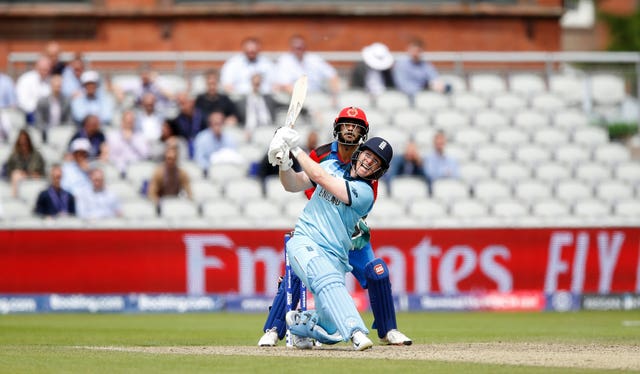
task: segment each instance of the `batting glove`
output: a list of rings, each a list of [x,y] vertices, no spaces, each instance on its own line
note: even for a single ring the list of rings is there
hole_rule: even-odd
[[[299,134],[294,129],[287,127],[282,127],[276,132],[280,134],[280,135],[282,139],[290,149],[293,149],[299,146],[300,138]]]

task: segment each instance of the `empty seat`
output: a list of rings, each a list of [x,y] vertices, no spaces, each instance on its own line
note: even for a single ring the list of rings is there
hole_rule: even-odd
[[[526,97],[532,96],[532,95],[544,92],[546,90],[546,86],[544,80],[540,75],[529,73],[514,73],[508,76],[509,90],[512,92],[520,95]]]
[[[267,177],[264,181],[264,187],[265,197],[270,200],[277,202],[284,203],[288,201],[293,201],[301,199],[306,202],[306,195],[302,192],[293,193],[285,190],[280,181],[278,175],[273,175]]]
[[[372,102],[371,98],[369,94],[363,90],[357,90],[349,89],[341,92],[338,97],[338,104],[340,108],[351,106],[362,108],[368,108],[372,106]]]
[[[536,110],[526,110],[516,113],[513,117],[513,123],[514,127],[525,130],[530,131],[546,127],[550,125],[550,121],[547,115],[540,112]]]
[[[193,181],[199,180],[204,178],[204,171],[197,163],[193,161],[186,160],[182,162],[181,162],[179,166],[186,172],[192,182]]]
[[[640,185],[640,163],[633,161],[628,161],[619,164],[615,166],[614,171],[614,175],[617,180],[623,181],[633,185]]]
[[[160,164],[153,161],[147,160],[143,160],[135,162],[128,165],[126,169],[125,176],[128,181],[136,188],[141,188],[143,181],[147,181],[151,179],[154,171]]]
[[[460,180],[454,179],[439,179],[432,182],[432,196],[436,199],[447,203],[450,201],[458,199],[467,198],[470,196],[469,189],[468,185],[464,182]]]
[[[554,159],[558,162],[564,165],[571,166],[586,162],[590,160],[590,155],[588,151],[582,146],[575,144],[569,144],[562,147],[555,149],[554,154]]]
[[[506,84],[504,80],[500,75],[488,73],[479,73],[469,76],[469,91],[480,94],[487,97],[501,93],[506,91]]]
[[[115,180],[107,183],[106,188],[114,193],[118,197],[122,200],[127,199],[132,199],[137,197],[141,197],[141,193],[140,189],[133,186],[129,181],[125,180]]]
[[[549,77],[549,91],[560,96],[569,104],[576,104],[581,102],[586,95],[586,87],[584,78],[578,76],[566,74],[557,74]]]
[[[559,96],[553,93],[540,93],[531,99],[531,109],[542,111],[548,113],[553,113],[558,111],[566,107],[564,100]]]
[[[579,217],[587,219],[600,219],[608,216],[611,212],[610,206],[607,203],[600,200],[591,198],[592,199],[585,199],[579,200],[574,203],[573,210],[573,214]]]
[[[1,206],[3,213],[2,217],[0,217],[5,219],[5,221],[10,221],[16,219],[27,218],[32,216],[32,213],[35,207],[35,200],[33,204],[30,204],[23,200],[17,199],[2,199]]]
[[[484,109],[486,110],[481,110],[475,113],[473,120],[474,126],[478,128],[488,132],[492,132],[509,126],[509,117],[505,114],[493,109]]]
[[[497,110],[501,111],[501,112],[510,114],[524,109],[527,105],[525,100],[521,97],[515,94],[511,93],[505,93],[496,96],[492,100],[492,107]]]
[[[514,197],[521,201],[525,202],[529,202],[538,201],[551,198],[552,196],[552,189],[550,184],[537,180],[530,180],[521,181],[514,185]]]
[[[426,114],[419,110],[413,109],[409,109],[407,110],[395,112],[392,116],[392,121],[395,128],[412,132],[418,129],[429,125],[429,118]],[[375,123],[370,121],[369,119],[370,123]]]
[[[216,184],[209,180],[203,179],[198,179],[200,180],[195,180],[190,183],[194,201],[200,203],[208,200],[221,198],[222,192],[219,184]]]
[[[563,147],[570,141],[568,132],[553,128],[544,128],[534,132],[532,137],[534,142],[539,145],[544,146],[550,149],[556,148]]]
[[[565,180],[557,183],[554,194],[556,198],[568,203],[572,203],[578,200],[582,199],[593,198],[593,193],[592,188],[579,181],[575,180]]]
[[[123,217],[130,219],[144,219],[157,217],[157,209],[155,205],[150,200],[143,198],[135,198],[131,199],[126,199],[121,202],[121,208]]]
[[[631,157],[629,150],[626,146],[618,143],[608,143],[597,146],[593,153],[593,157],[594,161],[600,162],[606,165],[610,166],[614,166],[621,163],[629,161]]]
[[[24,179],[19,182],[18,187],[18,197],[24,201],[32,208],[34,207],[37,199],[40,192],[48,188],[49,183],[44,179]]]
[[[552,156],[552,152],[546,148],[541,146],[535,145],[524,145],[514,150],[514,156],[515,160],[521,163],[530,167],[534,167],[541,164],[545,163],[551,160]]]
[[[428,197],[428,186],[426,182],[423,178],[410,176],[397,176],[390,181],[390,197],[398,201],[412,200],[418,198],[424,198]]]
[[[250,143],[258,148],[263,149],[266,154],[268,147],[275,132],[277,128],[270,126],[260,126],[253,129],[251,133]],[[333,124],[333,118],[331,122]]]
[[[571,131],[579,128],[588,126],[589,122],[589,118],[583,111],[575,109],[564,109],[566,110],[561,110],[553,114],[553,119],[552,121],[555,128]]]
[[[457,92],[467,91],[467,84],[464,77],[458,75],[452,74],[445,74],[440,75],[441,80],[446,83],[452,87],[452,91]]]
[[[164,218],[178,219],[195,217],[199,216],[198,204],[193,201],[184,198],[162,197],[159,202],[159,206],[160,216]]]
[[[405,218],[407,213],[406,208],[405,202],[403,201],[391,199],[387,199],[385,200],[377,201],[374,205],[369,215],[368,219],[384,220],[385,221],[397,219]]]
[[[481,201],[474,199],[460,199],[452,202],[451,206],[450,211],[451,216],[455,218],[466,219],[472,219],[476,218],[485,217],[489,215],[489,210],[486,204]]]
[[[240,179],[235,179],[228,181],[224,184],[224,197],[238,203],[242,203],[247,200],[263,197],[262,185],[257,179],[245,178]]]
[[[202,211],[202,215],[213,223],[218,224],[238,217],[242,217],[242,212],[239,205],[232,201],[224,199],[218,199],[205,202],[201,205]]]
[[[517,182],[529,179],[531,176],[531,172],[530,168],[523,164],[516,162],[507,162],[496,165],[494,169],[494,174],[497,179],[508,184],[512,185]]]
[[[460,128],[453,136],[453,141],[457,144],[464,147],[471,148],[475,148],[480,145],[486,144],[489,140],[489,137],[487,133],[478,129],[472,128]]]
[[[404,150],[409,141],[410,137],[410,133],[408,132],[399,131],[397,129],[390,127],[383,128],[371,128],[371,136],[376,136],[381,137],[387,141],[392,145],[394,153],[397,154],[401,154]]]
[[[466,112],[472,112],[488,107],[488,101],[483,97],[473,93],[465,92],[461,93],[454,93],[452,99],[452,105],[455,109]]]
[[[533,215],[538,217],[550,219],[556,219],[570,215],[570,209],[568,205],[564,202],[556,199],[547,199],[532,203],[531,210]]]
[[[597,74],[590,77],[590,93],[596,105],[616,105],[621,103],[625,97],[625,84],[623,79],[617,75],[602,73],[604,74]]]
[[[507,219],[519,218],[526,217],[529,213],[528,207],[524,204],[517,200],[509,199],[497,201],[491,205],[491,214],[497,217]]]
[[[511,152],[503,146],[492,144],[482,146],[475,151],[474,156],[475,160],[490,165],[494,165],[498,163],[505,162],[511,160]]]
[[[414,106],[418,109],[422,110],[427,113],[434,113],[449,106],[449,96],[439,93],[432,91],[420,91],[415,95],[414,100]]]
[[[157,85],[165,92],[167,92],[172,95],[182,92],[186,91],[188,87],[187,82],[185,78],[179,75],[173,74],[161,74],[157,76],[156,81]]]
[[[298,218],[306,205],[308,201],[306,199],[295,199],[282,202],[282,207],[284,215],[291,218],[296,219]]]
[[[504,128],[497,131],[496,132],[493,137],[493,141],[498,145],[505,146],[510,149],[514,149],[521,146],[529,143],[529,137],[528,133],[522,130],[514,128]]]
[[[329,108],[333,109],[333,96],[325,92],[319,91],[314,92],[308,92],[305,101],[304,106],[314,111],[321,109],[325,109]]]
[[[413,135],[413,139],[419,149],[425,150],[426,149],[430,149],[433,145],[434,135],[436,134],[436,130],[432,128],[423,128],[416,131]]]
[[[412,201],[408,206],[408,212],[410,216],[422,222],[439,218],[445,217],[447,214],[447,210],[446,205],[438,201],[431,199],[417,199]]]
[[[245,216],[253,220],[260,227],[265,226],[269,221],[283,217],[283,213],[281,205],[274,201],[262,199],[254,199],[244,202],[243,211]]]
[[[229,181],[234,180],[241,179],[245,178],[248,174],[248,166],[244,164],[236,165],[238,164],[218,164],[216,165],[211,165],[208,170],[207,175],[208,179],[212,181],[217,184],[223,184]]]
[[[446,109],[438,112],[433,116],[433,124],[436,128],[441,129],[449,133],[453,132],[456,129],[469,126],[470,124],[469,116],[457,110],[450,109]]]
[[[511,197],[511,190],[508,184],[505,183],[498,180],[485,180],[476,182],[473,186],[473,191],[475,198],[480,200],[488,204],[498,200],[509,198]]]
[[[571,172],[569,168],[565,165],[554,162],[548,162],[538,165],[534,169],[534,177],[545,183],[552,184],[556,183],[558,181],[567,179],[571,177]]]
[[[634,194],[633,187],[626,183],[621,181],[605,181],[596,185],[595,188],[595,196],[600,199],[607,202],[611,203],[632,198]]]
[[[473,150],[456,144],[452,143],[446,146],[445,153],[447,156],[452,158],[460,164],[466,162],[471,159]]]
[[[611,176],[611,172],[610,168],[606,167],[602,164],[598,163],[589,162],[575,166],[575,178],[586,183],[590,185],[594,185],[600,183],[610,180]]]
[[[613,213],[618,216],[629,218],[633,218],[640,219],[640,201],[636,199],[627,199],[625,200],[620,200],[614,203],[613,208]]]
[[[490,167],[482,163],[476,162],[466,162],[459,165],[460,178],[468,184],[473,185],[476,181],[489,178],[491,174]]]
[[[69,125],[60,125],[52,128],[47,131],[47,145],[54,147],[62,152],[66,152],[68,149],[69,143],[73,135],[77,129],[75,126]]]
[[[591,126],[582,128],[576,129],[573,134],[573,142],[579,145],[587,147],[593,147],[605,144],[609,141],[607,133],[605,129],[599,127]]]
[[[391,115],[386,111],[374,108],[367,108],[366,111],[367,120],[369,124],[375,127],[382,126],[388,126],[392,124]],[[320,127],[323,128],[325,127]]]
[[[408,109],[410,105],[409,97],[402,92],[394,90],[387,90],[379,95],[376,100],[376,106],[380,109],[389,112],[400,110]]]

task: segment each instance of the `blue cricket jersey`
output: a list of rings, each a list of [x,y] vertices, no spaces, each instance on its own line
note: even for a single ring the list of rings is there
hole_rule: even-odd
[[[342,164],[337,160],[333,159],[321,162],[320,166],[333,176],[343,179],[347,187],[349,198],[348,205],[342,202],[318,184],[315,190],[296,224],[295,235],[303,235],[309,238],[324,250],[334,255],[348,267],[348,255],[352,245],[351,237],[355,229],[356,224],[360,218],[368,214],[373,207],[374,197],[373,189],[369,181],[349,176],[350,164]]]

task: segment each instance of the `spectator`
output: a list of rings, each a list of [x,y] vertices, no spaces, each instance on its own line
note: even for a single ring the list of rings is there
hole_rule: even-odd
[[[357,63],[352,71],[350,85],[353,88],[363,89],[373,97],[376,97],[388,89],[391,89],[395,87],[393,80],[392,67],[394,62],[394,58],[387,46],[381,43],[374,43],[363,48],[361,52],[363,60]]]
[[[264,94],[272,92],[272,76],[274,68],[273,62],[268,58],[260,54],[261,48],[261,42],[255,37],[250,37],[242,40],[242,52],[235,55],[225,62],[220,71],[220,80],[224,91],[228,94],[246,95],[255,92],[253,78],[257,73],[262,77],[258,92]]]
[[[424,174],[426,175],[430,189],[433,182],[439,179],[450,178],[459,178],[458,162],[453,158],[446,155],[446,137],[443,131],[438,131],[434,136],[434,149],[425,157],[423,162],[424,168]]]
[[[9,76],[3,73],[0,73],[0,142],[5,142],[10,138],[12,127],[10,120],[6,114],[1,110],[7,108],[15,108],[17,104],[14,81]]]
[[[34,69],[23,73],[18,79],[16,85],[16,94],[18,106],[26,115],[26,122],[32,125],[35,121],[34,114],[38,100],[49,95],[51,90],[50,89],[49,81],[51,68],[51,62],[49,58],[45,56],[41,56],[36,62]]]
[[[103,160],[108,160],[108,153],[105,133],[102,132],[100,122],[96,115],[89,114],[83,119],[81,129],[73,135],[70,141],[70,146],[77,138],[83,138],[88,140],[90,144],[89,155],[90,160],[100,159]]]
[[[207,85],[206,92],[199,94],[196,98],[195,105],[203,114],[205,118],[208,118],[210,113],[214,111],[220,111],[224,113],[225,117],[225,123],[232,124],[236,124],[238,117],[236,105],[227,95],[219,92],[219,74],[217,70],[209,70],[205,73],[206,85]]]
[[[90,169],[89,154],[91,150],[91,144],[87,138],[79,138],[72,141],[70,147],[71,155],[71,159],[65,162],[62,166],[62,173],[63,177],[61,183],[62,188],[70,192],[75,196],[83,189],[91,188],[91,182],[88,175]]]
[[[51,182],[48,188],[39,193],[35,206],[34,213],[40,216],[48,218],[55,218],[61,216],[65,216],[69,215],[74,216],[76,213],[75,198],[70,192],[63,188],[61,183],[63,176],[63,172],[62,168],[59,164],[55,164],[51,167],[50,174],[50,178]]]
[[[401,175],[417,176],[426,179],[426,177],[423,165],[423,159],[415,142],[411,140],[407,145],[403,154],[402,157],[397,157],[392,160],[389,171],[385,177],[387,180],[391,180],[395,177]]]
[[[51,63],[51,68],[50,75],[61,75],[66,66],[65,62],[60,60],[60,47],[58,43],[54,41],[51,41],[46,45],[44,54],[50,59]]]
[[[45,160],[38,150],[34,146],[30,136],[26,129],[21,129],[19,133],[14,145],[13,151],[10,155],[6,163],[6,174],[10,181],[12,189],[12,195],[17,198],[19,183],[25,179],[41,179],[45,174]]]
[[[47,133],[51,128],[70,123],[71,119],[71,107],[70,100],[62,94],[62,75],[53,75],[50,80],[51,92],[48,96],[40,99],[37,104],[35,120],[36,126],[41,130],[43,142],[47,143]]]
[[[111,191],[105,187],[104,172],[99,168],[90,169],[91,188],[80,191],[76,196],[77,214],[78,217],[89,220],[95,220],[118,217],[122,216],[119,198]]]
[[[208,128],[200,132],[196,137],[194,141],[194,160],[204,171],[208,170],[211,160],[216,154],[225,150],[229,150],[236,151],[237,147],[235,140],[232,136],[225,132],[224,115],[221,111],[213,111],[208,118]]]
[[[414,37],[408,44],[406,55],[399,57],[393,68],[393,75],[396,87],[401,91],[407,94],[412,101],[416,94],[425,89],[430,89],[437,92],[444,93],[449,93],[451,90],[451,85],[442,81],[437,70],[430,62],[423,60],[421,55],[424,50],[424,44],[422,40]]]
[[[163,115],[156,110],[156,96],[152,93],[148,92],[143,94],[140,105],[140,109],[136,112],[136,129],[141,132],[148,141],[154,141],[160,138],[162,131],[163,122],[165,121]]]
[[[185,196],[192,200],[192,194],[189,176],[183,169],[179,167],[178,158],[178,149],[175,147],[168,147],[165,152],[163,163],[156,168],[149,183],[147,192],[150,200],[157,204],[162,197],[169,196]]]
[[[275,78],[275,90],[291,93],[295,82],[299,77],[306,74],[308,78],[308,92],[316,92],[329,91],[334,97],[339,92],[340,86],[340,81],[336,69],[316,53],[306,53],[306,43],[304,38],[299,35],[293,35],[289,40],[290,51],[281,55],[277,60]]]
[[[176,100],[179,110],[178,116],[171,121],[172,126],[175,130],[177,135],[185,139],[188,145],[188,155],[189,159],[193,159],[194,154],[193,143],[196,135],[206,127],[206,120],[201,110],[195,107],[195,100],[191,95],[186,92],[179,93]]]
[[[243,97],[238,102],[238,110],[240,122],[244,124],[245,132],[247,139],[251,138],[255,128],[262,126],[273,126],[274,121],[278,109],[286,109],[285,105],[279,102],[270,94],[265,94],[260,92],[260,88],[262,84],[262,75],[256,74],[251,78],[253,88],[251,92]]]
[[[165,120],[162,125],[162,128],[160,138],[149,143],[149,159],[155,161],[160,162],[164,160],[164,154],[167,148],[172,147],[177,147],[179,151],[179,156],[182,161],[188,157],[188,145],[185,139],[178,136],[176,130],[171,122]]]
[[[151,94],[154,96],[154,103],[156,111],[162,112],[166,110],[173,98],[171,93],[161,87],[157,82],[158,73],[151,68],[151,66],[144,64],[140,71],[140,87],[136,87],[133,92],[136,98],[136,105],[144,105],[143,101],[146,94]]]
[[[81,54],[77,52],[74,57],[67,65],[62,74],[62,92],[67,98],[72,99],[83,94],[83,86],[81,78],[85,70],[85,64]]]
[[[135,131],[135,112],[131,110],[125,110],[122,114],[121,125],[119,131],[110,132],[107,136],[107,143],[109,152],[109,160],[121,173],[125,173],[128,166],[132,163],[149,158],[149,145],[142,133]]]
[[[83,93],[75,97],[71,102],[72,116],[74,120],[77,124],[81,124],[85,117],[90,114],[96,115],[102,125],[109,125],[112,120],[112,116],[115,110],[115,105],[112,96],[104,90],[99,91],[100,77],[96,71],[89,70],[82,73],[81,80],[83,87]]]

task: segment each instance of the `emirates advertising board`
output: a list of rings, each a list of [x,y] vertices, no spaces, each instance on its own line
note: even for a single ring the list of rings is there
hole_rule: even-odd
[[[277,287],[277,280],[284,268],[284,231],[274,230],[132,230],[0,230],[0,296],[6,301],[21,295],[57,295],[58,299],[69,295],[94,295],[103,299],[109,295],[170,295],[181,298],[182,305],[222,305],[218,299],[202,300],[197,297],[224,295],[228,304],[254,298],[256,309],[266,308]],[[533,229],[500,229],[372,230],[372,242],[375,253],[389,264],[393,291],[400,309],[486,309],[483,304],[494,302],[504,309],[544,309],[546,304],[559,302],[553,295],[585,295],[640,294],[640,228],[583,228],[561,229],[537,228]],[[349,274],[346,284],[356,298],[363,298],[363,293]]]

